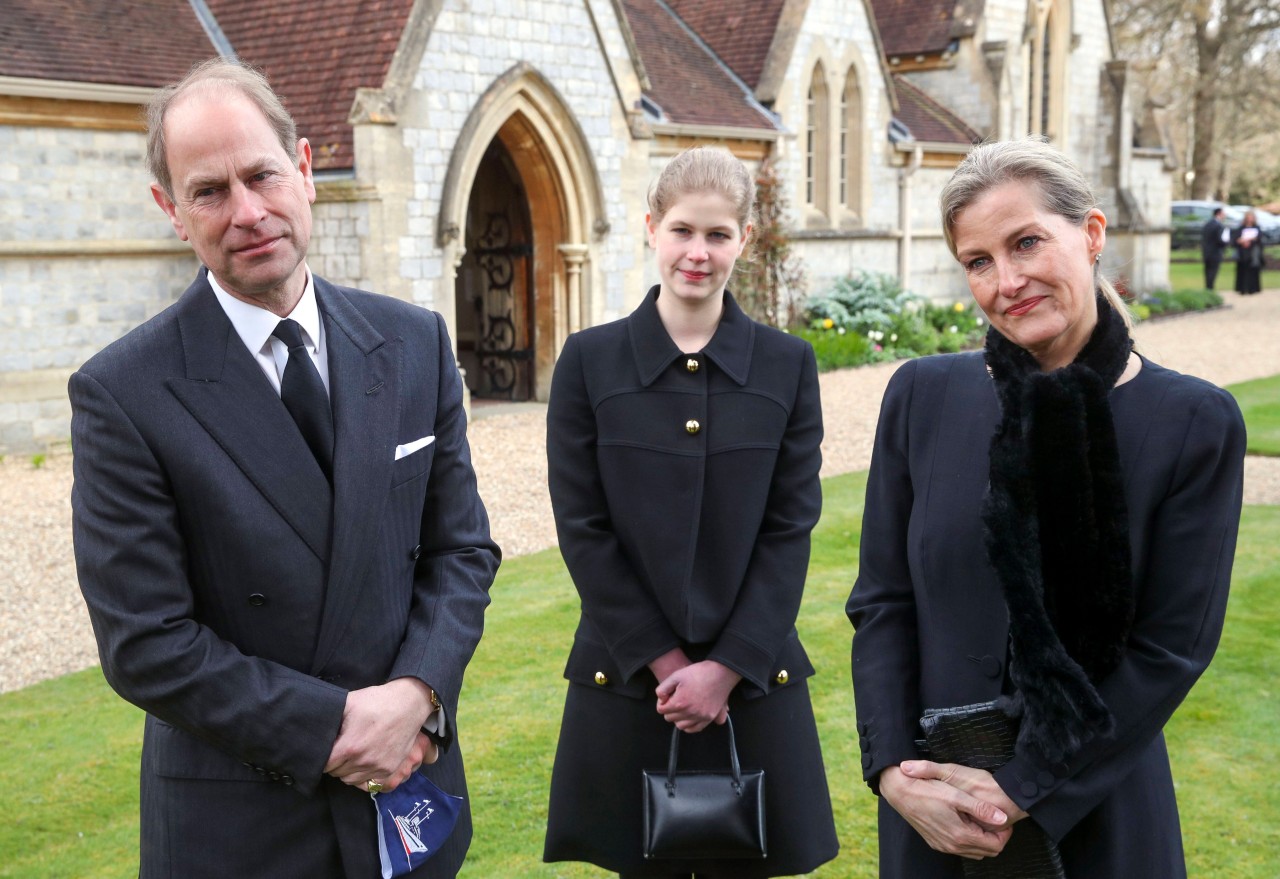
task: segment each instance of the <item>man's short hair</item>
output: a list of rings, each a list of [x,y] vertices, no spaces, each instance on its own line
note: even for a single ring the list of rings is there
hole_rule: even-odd
[[[260,110],[275,133],[281,146],[293,163],[297,160],[297,135],[296,124],[262,72],[240,61],[218,57],[196,64],[183,79],[158,90],[147,106],[147,147],[146,160],[149,171],[171,201],[174,196],[171,176],[167,158],[164,131],[165,117],[174,103],[192,93],[210,94],[219,91],[235,91],[248,99]]]
[[[1213,211],[1212,217],[1216,218],[1225,214],[1225,209],[1221,206],[1217,206]]]

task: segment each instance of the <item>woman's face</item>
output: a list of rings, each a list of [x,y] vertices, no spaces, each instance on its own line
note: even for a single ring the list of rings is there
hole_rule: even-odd
[[[740,228],[732,201],[717,192],[696,192],[682,195],[657,223],[646,214],[649,245],[655,251],[661,283],[661,294],[693,305],[710,301],[719,302],[737,258],[742,253],[751,227]]]
[[[1036,186],[1015,180],[987,191],[957,215],[952,226],[957,258],[963,266],[971,293],[994,327],[1008,339],[1033,354],[1045,371],[1068,365],[1085,345],[1097,321],[1094,275],[1095,259],[1105,244],[1105,216],[1094,208],[1080,226],[1044,209]]]

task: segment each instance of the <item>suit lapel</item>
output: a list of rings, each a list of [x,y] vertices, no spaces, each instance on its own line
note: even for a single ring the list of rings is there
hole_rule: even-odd
[[[186,368],[185,378],[170,378],[166,384],[178,399],[321,560],[329,557],[331,492],[328,482],[284,405],[237,334],[214,296],[203,271],[185,293],[179,307],[178,323]]]
[[[337,647],[359,597],[387,499],[393,463],[399,402],[399,339],[386,340],[343,293],[316,276],[315,288],[325,326],[335,430],[334,491],[334,531],[323,617],[312,672],[322,669]]]

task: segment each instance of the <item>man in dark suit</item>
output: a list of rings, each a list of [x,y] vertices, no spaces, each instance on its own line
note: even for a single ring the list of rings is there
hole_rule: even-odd
[[[1225,215],[1224,209],[1220,206],[1214,210],[1212,217],[1202,227],[1201,237],[1202,253],[1206,290],[1214,290],[1216,279],[1229,238],[1229,233],[1222,221]]]
[[[104,675],[117,692],[146,711],[141,777],[141,873],[144,877],[374,877],[380,874],[372,790],[395,788],[418,767],[450,794],[466,794],[463,765],[453,732],[464,669],[478,642],[500,551],[491,541],[466,442],[461,383],[441,317],[411,304],[329,284],[306,269],[314,190],[310,147],[262,76],[233,62],[213,61],[158,94],[149,111],[148,160],[156,179],[152,195],[205,266],[177,303],[96,355],[70,380],[75,457],[74,538],[79,577],[98,642]],[[470,816],[465,810],[452,836],[414,877],[455,876],[471,838]]]

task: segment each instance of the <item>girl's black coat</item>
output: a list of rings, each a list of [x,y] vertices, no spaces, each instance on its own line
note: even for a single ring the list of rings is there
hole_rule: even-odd
[[[838,845],[806,679],[814,672],[794,629],[809,561],[810,535],[822,507],[819,478],[822,424],[815,356],[808,343],[751,321],[726,292],[722,321],[704,351],[689,356],[678,351],[658,318],[655,288],[629,318],[570,336],[556,367],[548,414],[549,482],[562,553],[581,598],[582,614],[566,670],[569,688],[552,779],[545,859],[584,860],[633,876],[700,873],[744,879],[805,873],[836,856]],[[729,698],[742,765],[767,772],[766,818],[769,857],[760,861],[645,862],[641,853],[640,772],[665,766],[672,728],[655,710],[657,681],[646,664],[678,645],[694,660],[712,658],[744,676]],[[681,769],[727,768],[724,733],[715,727],[682,739]]]
[[[723,320],[705,350],[688,358],[679,352],[660,322],[654,288],[631,317],[570,336],[554,376],[548,419],[549,482],[561,550],[582,600],[582,617],[566,673],[571,680],[590,682],[602,671],[612,687],[650,693],[649,683],[635,678],[648,662],[679,645],[741,673],[746,695],[759,695],[779,686],[779,671],[792,682],[813,672],[794,632],[809,559],[810,532],[819,517],[822,423],[814,354],[806,342],[751,321],[726,293]]]

